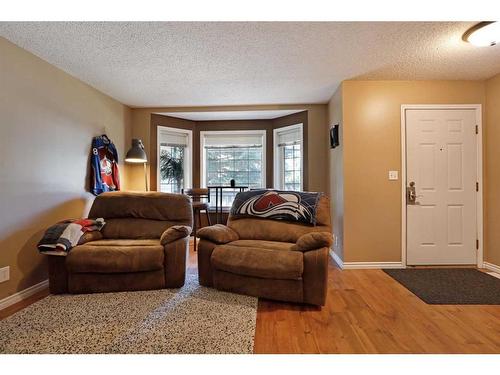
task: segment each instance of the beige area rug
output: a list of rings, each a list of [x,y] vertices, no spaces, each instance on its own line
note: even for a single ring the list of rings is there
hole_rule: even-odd
[[[214,289],[203,287],[198,284],[197,273],[188,272],[185,286],[181,289],[80,295],[52,295],[7,318],[0,322],[0,353],[252,353],[256,320],[257,298],[218,291]]]

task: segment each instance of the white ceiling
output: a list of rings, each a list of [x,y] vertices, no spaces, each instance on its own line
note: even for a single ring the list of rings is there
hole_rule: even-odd
[[[0,22],[0,35],[125,104],[139,107],[226,105],[321,103],[327,102],[338,85],[344,79],[434,79],[469,80],[486,79],[500,72],[500,46],[478,48],[461,41],[462,34],[473,22],[397,22],[325,22],[321,23],[297,22],[105,22]]]
[[[194,121],[227,120],[249,120],[272,119],[304,111],[304,109],[300,109],[296,110],[265,110],[243,111],[218,111],[196,112],[160,112],[159,114],[184,119]]]

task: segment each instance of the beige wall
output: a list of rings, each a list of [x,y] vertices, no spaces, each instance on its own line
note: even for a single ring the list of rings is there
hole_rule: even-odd
[[[344,203],[344,176],[343,153],[344,146],[343,137],[343,97],[342,99],[343,88],[342,83],[332,97],[328,105],[328,131],[331,126],[338,124],[340,125],[339,133],[340,145],[333,149],[329,149],[329,183],[331,202],[331,212],[333,228],[333,232],[336,238],[333,249],[338,256],[343,260]]]
[[[485,261],[495,264],[500,266],[500,195],[498,194],[500,187],[500,73],[486,82],[486,128],[487,136],[485,139],[485,168],[486,172],[485,187],[485,214],[486,218],[485,225]]]
[[[142,139],[144,143],[148,156],[151,152],[150,145],[150,119],[152,113],[173,112],[228,111],[270,110],[289,109],[303,109],[308,111],[308,144],[309,152],[308,169],[309,173],[308,180],[308,189],[312,191],[317,191],[328,192],[328,161],[326,157],[328,145],[328,139],[324,136],[327,119],[327,106],[324,104],[316,104],[312,105],[269,105],[247,106],[195,107],[175,107],[153,108],[132,108],[133,137]],[[130,187],[134,190],[144,190],[144,180],[143,171],[141,166],[135,166],[130,169]]]
[[[130,133],[130,110],[123,105],[0,37],[0,224],[0,267],[10,266],[11,280],[0,284],[0,299],[33,285],[47,278],[46,258],[37,253],[36,244],[47,226],[62,219],[80,217],[85,214],[92,196],[85,191],[87,169],[91,138],[105,132],[115,143],[122,158]],[[122,182],[126,188],[126,177],[122,167]]]
[[[485,82],[469,81],[344,81],[342,89],[343,113],[343,148],[344,184],[344,242],[343,253],[345,262],[385,262],[401,260],[401,181],[388,181],[388,170],[401,170],[400,114],[402,104],[480,104],[485,105]]]

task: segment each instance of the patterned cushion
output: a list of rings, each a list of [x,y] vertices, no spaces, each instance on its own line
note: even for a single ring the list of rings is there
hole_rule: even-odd
[[[279,191],[277,190],[253,190],[245,192],[240,192],[236,196],[231,209],[231,215],[235,217],[255,217],[276,220],[281,220],[293,222],[298,222],[312,225],[316,225],[316,211],[321,193],[313,192]]]

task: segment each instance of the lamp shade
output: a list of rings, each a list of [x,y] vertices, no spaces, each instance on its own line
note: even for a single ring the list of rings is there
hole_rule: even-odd
[[[132,146],[128,151],[125,158],[125,162],[132,163],[146,163],[147,161],[147,156],[145,152],[143,142],[139,139],[132,139]]]

